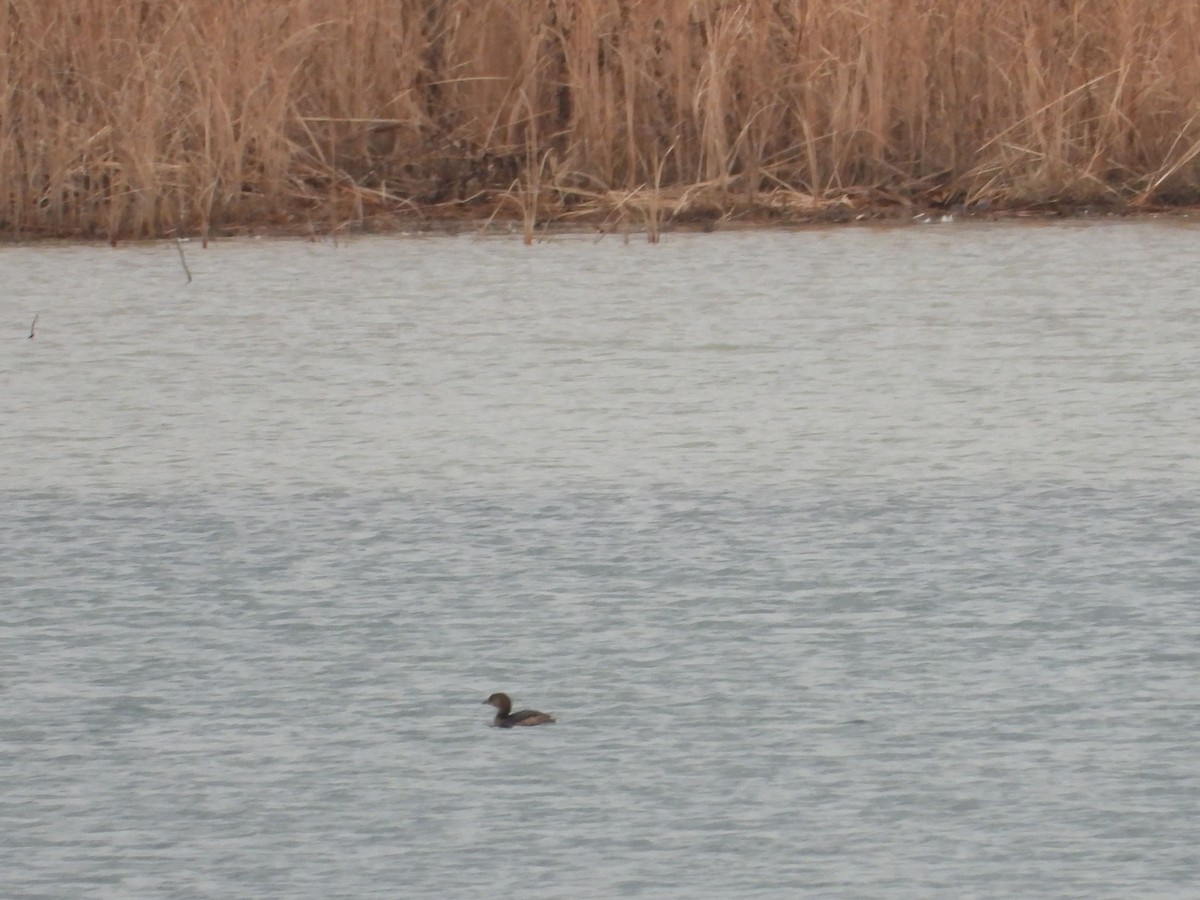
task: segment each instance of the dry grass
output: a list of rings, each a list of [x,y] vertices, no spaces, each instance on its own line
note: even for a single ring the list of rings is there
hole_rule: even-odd
[[[763,0],[207,0],[8,0],[0,8],[0,231],[12,235],[88,235],[127,238],[279,228],[322,232],[416,220],[503,217],[520,222],[527,240],[546,221],[634,222],[656,235],[665,222],[749,216],[797,220],[835,210],[963,204],[1001,206],[1192,203],[1200,199],[1200,8],[1191,0],[1009,0]]]

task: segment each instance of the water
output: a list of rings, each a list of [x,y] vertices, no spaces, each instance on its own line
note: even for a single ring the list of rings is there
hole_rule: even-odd
[[[568,236],[527,249],[509,238],[356,239],[339,245],[276,241],[187,248],[195,282],[186,286],[174,247],[0,249],[4,346],[0,359],[0,637],[0,894],[6,897],[1172,897],[1193,895],[1200,847],[1200,569],[1200,307],[1195,226],[1140,223],[840,230],[669,237],[658,247]],[[554,727],[494,731],[481,700],[497,689],[560,717]]]

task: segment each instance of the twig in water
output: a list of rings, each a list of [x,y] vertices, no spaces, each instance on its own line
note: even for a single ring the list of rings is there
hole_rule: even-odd
[[[31,324],[31,328],[28,337],[29,339],[33,339],[35,336],[35,331],[36,325],[40,317],[40,313],[35,313],[35,316]]]
[[[182,245],[181,239],[177,235],[176,244],[182,266],[184,270],[189,284],[192,282],[192,275],[188,266]]]

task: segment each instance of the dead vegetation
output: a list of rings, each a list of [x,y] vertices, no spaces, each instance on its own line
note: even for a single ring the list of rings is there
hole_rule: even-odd
[[[1200,190],[1200,7],[1188,0],[1015,0],[1001,4],[970,0],[386,0],[9,0],[0,7],[0,232],[12,236],[74,235],[117,239],[277,230],[323,233],[469,220],[514,222],[528,238],[546,224],[644,228],[653,236],[668,225],[906,215],[929,209],[1132,209],[1198,202]]]

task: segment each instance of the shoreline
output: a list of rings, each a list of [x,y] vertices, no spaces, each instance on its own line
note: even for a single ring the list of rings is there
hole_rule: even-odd
[[[802,211],[770,205],[750,206],[720,214],[690,211],[607,214],[593,210],[545,210],[537,217],[501,215],[499,207],[489,213],[476,206],[408,208],[402,213],[376,211],[353,220],[336,222],[312,216],[273,216],[251,221],[213,226],[207,236],[188,229],[151,237],[117,237],[95,233],[0,233],[0,245],[71,243],[123,245],[173,241],[204,244],[247,238],[267,238],[324,240],[367,235],[384,236],[445,235],[514,236],[527,244],[553,236],[587,234],[657,241],[663,234],[763,231],[850,226],[1011,222],[1154,220],[1182,221],[1200,217],[1200,204],[1071,203],[992,207],[985,205],[945,204],[927,205],[874,202],[832,202]]]

